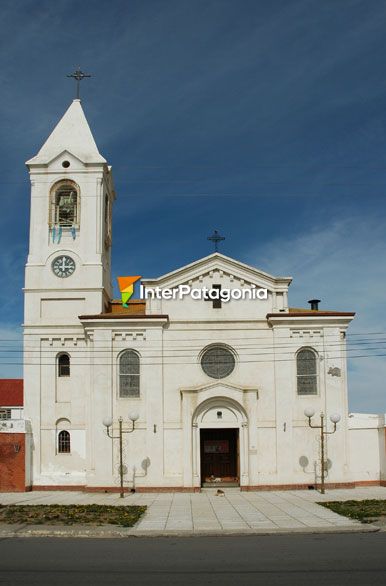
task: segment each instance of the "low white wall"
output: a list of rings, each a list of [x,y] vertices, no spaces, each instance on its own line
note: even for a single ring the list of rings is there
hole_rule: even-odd
[[[349,440],[349,465],[352,478],[353,481],[378,481],[384,477],[386,470],[385,437],[385,416],[374,414],[350,413],[348,418]]]

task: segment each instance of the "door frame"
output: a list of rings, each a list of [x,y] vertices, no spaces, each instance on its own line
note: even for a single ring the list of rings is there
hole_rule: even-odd
[[[239,427],[226,427],[199,427],[200,441],[200,471],[201,487],[207,481],[203,473],[204,464],[201,459],[204,447],[203,443],[205,440],[205,433],[202,433],[207,431],[214,432],[217,430],[220,432],[233,431],[232,436],[233,448],[231,451],[235,459],[231,465],[234,468],[235,476],[238,480],[237,484],[240,485],[240,465],[239,458],[240,460],[239,447]]]

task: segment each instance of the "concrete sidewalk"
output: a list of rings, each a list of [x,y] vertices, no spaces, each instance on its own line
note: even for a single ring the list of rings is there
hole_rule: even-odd
[[[53,526],[22,526],[0,525],[0,537],[33,535],[110,536],[176,535],[274,533],[301,532],[369,531],[374,530],[373,526],[365,525],[341,516],[315,503],[319,501],[342,500],[386,499],[386,487],[374,487],[370,488],[330,490],[324,496],[315,491],[286,491],[242,492],[238,489],[224,489],[225,496],[216,496],[216,489],[205,489],[200,493],[144,493],[128,494],[123,500],[116,494],[105,494],[78,492],[47,491],[23,493],[5,493],[0,495],[0,504],[75,504],[146,505],[148,509],[145,515],[134,528],[78,526],[57,527]]]

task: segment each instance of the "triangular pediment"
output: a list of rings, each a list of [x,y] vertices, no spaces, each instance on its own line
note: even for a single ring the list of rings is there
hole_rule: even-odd
[[[232,280],[259,287],[263,287],[270,290],[287,289],[291,281],[291,277],[275,277],[260,270],[217,252],[215,253],[154,279],[142,279],[142,285],[149,287],[168,287],[172,288],[185,284],[191,284],[201,281],[206,277],[221,278],[225,276]]]
[[[242,393],[251,392],[257,393],[259,389],[256,387],[241,385],[233,384],[228,382],[222,381],[216,381],[209,383],[200,385],[181,388],[180,391],[181,394],[186,393],[200,393],[204,391],[210,391],[217,394],[215,396],[221,397],[225,391],[234,391]]]
[[[72,162],[79,163],[83,166],[85,162],[75,153],[72,152],[67,149],[64,149],[59,153],[54,156],[49,160],[47,160],[46,164],[49,165],[62,162],[64,160],[69,160]]]

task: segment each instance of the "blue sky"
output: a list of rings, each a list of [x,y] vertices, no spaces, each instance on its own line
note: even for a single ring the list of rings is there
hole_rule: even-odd
[[[216,227],[227,237],[221,251],[273,274],[291,274],[294,280],[290,290],[290,305],[303,306],[310,297],[321,297],[323,308],[358,311],[352,333],[386,332],[384,311],[386,280],[386,115],[385,32],[386,6],[383,1],[243,0],[112,0],[107,4],[100,1],[3,1],[0,45],[1,202],[0,233],[1,246],[0,267],[2,277],[0,338],[18,338],[23,310],[23,269],[27,252],[29,186],[24,161],[35,154],[75,95],[73,81],[65,77],[79,65],[94,76],[82,83],[82,103],[101,152],[113,166],[118,197],[114,213],[113,244],[113,273],[157,276],[211,252],[206,236]],[[350,409],[385,412],[386,357],[357,358],[350,361]],[[20,366],[0,366],[0,376],[20,376]],[[363,346],[360,354],[386,353],[386,344],[379,341],[374,352]],[[10,361],[6,354],[0,354],[0,362]]]

